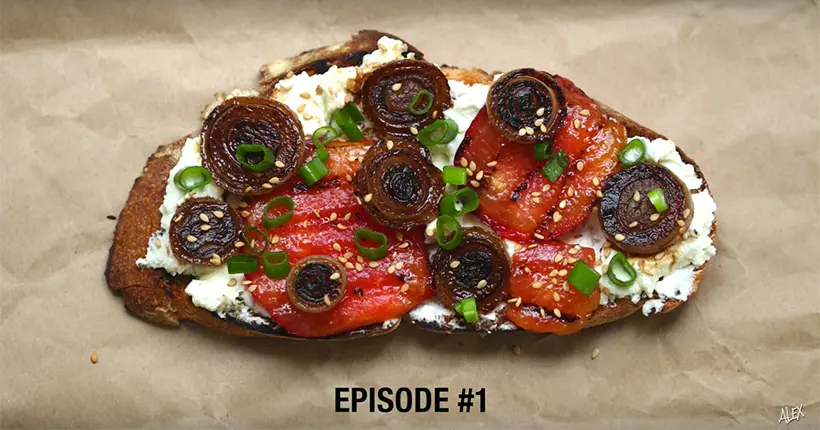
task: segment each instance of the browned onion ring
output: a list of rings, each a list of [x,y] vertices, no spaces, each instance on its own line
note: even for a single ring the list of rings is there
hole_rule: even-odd
[[[227,203],[211,198],[194,198],[186,201],[179,206],[170,224],[169,235],[173,254],[178,258],[190,263],[202,265],[220,265],[238,250],[233,244],[240,238],[242,225],[240,217]]]
[[[476,298],[478,309],[484,313],[492,311],[498,304],[508,296],[508,284],[511,272],[509,258],[504,244],[498,236],[491,231],[476,227],[464,228],[461,245],[452,250],[437,249],[431,259],[434,282],[438,296],[450,309],[462,300],[472,297]],[[451,267],[451,263],[456,260],[460,263],[455,268]],[[486,285],[478,287],[482,280],[486,281]]]
[[[283,104],[273,100],[251,97],[237,97],[228,100],[217,106],[205,121],[202,130],[202,150],[203,164],[211,172],[215,184],[235,194],[252,195],[264,193],[287,181],[295,172],[304,154],[303,131],[301,124],[296,114]],[[271,150],[276,160],[282,163],[262,172],[253,172],[243,166],[237,159],[237,147],[241,144],[260,144]]]
[[[438,215],[438,205],[444,189],[444,185],[441,173],[431,162],[428,150],[416,143],[404,142],[379,141],[368,150],[354,180],[356,194],[360,198],[367,212],[381,224],[399,230],[407,230],[433,221]]]
[[[301,260],[294,266],[287,278],[286,290],[291,304],[299,310],[310,313],[318,313],[327,312],[338,304],[344,297],[346,290],[346,274],[344,269],[338,261],[329,257],[320,255],[308,257]]]
[[[513,70],[504,74],[493,83],[487,96],[487,108],[491,124],[509,140],[529,144],[534,144],[552,138],[561,125],[566,112],[564,95],[558,83],[549,73],[527,68]],[[542,108],[541,115],[537,115]]]
[[[372,72],[364,81],[361,92],[364,114],[378,132],[399,138],[412,138],[411,128],[420,130],[432,123],[435,119],[443,117],[443,112],[451,106],[450,91],[446,76],[434,65],[425,61],[411,60],[400,60],[385,64]],[[409,111],[410,103],[421,89],[429,90],[433,98],[432,106],[425,114],[415,115]]]

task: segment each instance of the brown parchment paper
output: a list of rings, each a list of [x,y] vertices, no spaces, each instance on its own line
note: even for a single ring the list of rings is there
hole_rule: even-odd
[[[820,428],[820,83],[820,20],[816,1],[699,2],[683,1],[562,2],[258,1],[230,2],[0,1],[0,146],[0,238],[0,427],[9,428],[462,428],[788,428],[778,421],[782,407],[803,404],[803,416],[789,428]],[[532,66],[567,75],[593,96],[674,140],[703,167],[719,207],[718,251],[695,298],[670,316],[637,317],[568,337],[517,335],[446,337],[403,327],[391,336],[347,343],[296,342],[229,338],[188,324],[177,330],[156,327],[130,316],[104,283],[103,270],[115,223],[105,217],[119,212],[143,163],[159,144],[170,142],[198,127],[198,113],[214,92],[254,86],[258,67],[265,62],[345,39],[359,28],[374,28],[400,35],[423,50],[432,62],[497,69]],[[449,387],[450,413],[334,413],[334,387]],[[487,388],[487,412],[457,413],[455,396],[462,387]]]

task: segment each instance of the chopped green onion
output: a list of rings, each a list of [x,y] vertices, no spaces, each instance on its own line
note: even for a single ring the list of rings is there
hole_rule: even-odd
[[[443,171],[443,180],[445,184],[456,185],[465,185],[467,182],[467,175],[466,168],[461,167],[449,166],[444,166]]]
[[[357,249],[361,255],[369,260],[380,260],[386,257],[388,253],[388,240],[386,235],[366,229],[357,229],[354,235],[354,239]],[[364,244],[364,241],[372,242],[377,244],[377,247],[369,247]]]
[[[552,154],[551,155],[552,147],[552,142],[548,140],[543,142],[539,143],[534,146],[534,158],[539,161],[547,160],[551,158]]]
[[[227,262],[228,274],[245,274],[254,272],[258,267],[259,262],[257,256],[246,254],[239,254],[231,257]]]
[[[458,132],[458,125],[454,120],[448,119],[444,119],[442,120],[437,120],[423,129],[419,131],[417,136],[419,141],[426,146],[431,146],[443,144],[447,144],[455,138]]]
[[[633,139],[628,142],[628,144],[619,152],[618,157],[622,165],[629,167],[640,163],[644,160],[646,151],[645,145],[641,139]]]
[[[270,149],[263,145],[257,144],[241,144],[237,146],[236,154],[237,160],[244,167],[254,172],[261,172],[269,169],[273,166],[275,161],[273,152]],[[248,155],[255,155],[262,158],[256,163],[251,163],[248,159]]]
[[[211,173],[205,168],[201,166],[189,166],[177,172],[173,179],[176,186],[186,192],[199,188],[211,183],[212,179]]]
[[[456,219],[450,215],[441,215],[436,222],[436,241],[440,247],[446,250],[451,250],[457,247],[461,243],[463,236],[463,229]]]
[[[657,212],[661,213],[667,210],[668,208],[662,188],[657,188],[648,192],[647,196],[657,211]]]
[[[312,141],[316,151],[317,157],[324,161],[329,157],[329,155],[325,146],[326,144],[331,142],[338,137],[338,132],[332,127],[328,126],[324,126],[317,129],[312,135]]]
[[[474,297],[470,297],[461,301],[454,306],[454,310],[465,319],[466,322],[470,323],[474,323],[478,321],[478,315],[477,311],[476,300]]]
[[[288,254],[285,252],[277,251],[275,252],[267,252],[263,254],[261,260],[264,271],[267,276],[272,279],[282,279],[286,277],[290,271],[290,264]]]
[[[266,234],[260,229],[254,226],[250,226],[245,228],[241,234],[242,239],[244,240],[250,250],[251,253],[256,254],[262,254],[267,250],[268,246],[268,238]],[[256,249],[253,245],[258,242],[248,237],[248,232],[255,232],[259,234],[264,242],[262,249]]]
[[[585,263],[577,260],[567,278],[568,282],[579,291],[583,294],[587,296],[591,295],[601,276],[601,275]]]
[[[440,201],[440,213],[446,215],[450,215],[455,217],[464,215],[464,214],[475,211],[479,205],[479,197],[476,191],[471,188],[462,188],[455,192],[444,196]],[[461,204],[461,209],[457,209],[457,204]]]
[[[279,196],[272,199],[265,205],[262,219],[264,227],[269,229],[280,226],[289,221],[293,215],[295,207],[294,201],[289,196]],[[271,207],[283,207],[288,210],[284,213],[279,215],[269,219],[269,212]]]
[[[610,261],[607,275],[611,283],[620,287],[628,287],[634,283],[637,277],[637,273],[633,266],[628,261],[626,257],[621,253],[616,253]]]
[[[297,170],[308,186],[313,185],[323,177],[329,173],[329,171],[323,161],[319,158],[313,158],[306,163]]]
[[[432,107],[434,99],[430,91],[425,89],[421,89],[413,98],[409,106],[409,110],[411,114],[418,115],[422,115],[427,113]],[[426,97],[426,101],[420,109],[417,105],[420,102],[422,97]]]
[[[567,167],[569,161],[565,151],[559,150],[555,155],[542,169],[542,173],[552,184],[556,181]]]
[[[350,141],[360,141],[363,139],[363,135],[357,124],[365,119],[353,102],[349,102],[348,104],[333,114],[332,120],[345,134]]]

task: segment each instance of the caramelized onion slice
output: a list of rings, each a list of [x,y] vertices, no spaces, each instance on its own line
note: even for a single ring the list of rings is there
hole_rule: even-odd
[[[173,254],[178,258],[189,263],[216,266],[220,265],[235,253],[237,249],[234,245],[240,238],[242,224],[239,216],[227,203],[211,198],[196,198],[187,200],[179,206],[170,224],[169,235]]]
[[[439,201],[443,193],[444,185],[440,172],[431,162],[427,149],[415,143],[405,142],[379,141],[368,150],[354,180],[357,195],[361,200],[367,212],[380,223],[394,229],[407,230],[430,222],[437,218]]]
[[[628,254],[641,255],[650,255],[661,251],[669,246],[687,230],[692,218],[692,205],[691,194],[683,182],[665,167],[653,164],[640,164],[614,174],[607,182],[599,209],[599,214],[603,229],[608,239],[614,246]],[[668,207],[664,212],[659,213],[646,194],[655,189],[661,189]]]
[[[564,95],[557,81],[549,73],[527,68],[513,70],[504,74],[493,83],[487,96],[487,106],[490,122],[506,138],[520,143],[535,144],[551,138],[560,127],[566,113]]]
[[[445,304],[451,308],[462,300],[472,297],[476,297],[478,309],[484,313],[491,311],[508,295],[508,284],[510,276],[510,263],[503,241],[491,231],[475,227],[464,229],[462,243],[452,250],[437,249],[432,257],[433,276],[438,296]]]
[[[326,312],[335,307],[344,297],[346,290],[346,277],[345,270],[338,261],[326,256],[312,256],[303,259],[296,264],[288,275],[286,289],[290,303],[299,310],[310,313],[319,313]]]
[[[237,97],[227,100],[215,108],[205,121],[202,130],[202,150],[203,164],[212,173],[214,182],[226,190],[236,194],[251,195],[264,193],[285,182],[294,174],[304,154],[303,130],[300,122],[295,113],[283,104],[273,100],[251,97]],[[272,152],[275,161],[272,167],[260,172],[253,171],[242,164],[237,155],[239,145],[262,145]],[[249,164],[258,164],[261,160],[263,153],[250,153],[245,161]]]
[[[412,138],[411,129],[420,130],[430,124],[437,118],[443,118],[443,112],[451,106],[450,91],[446,76],[434,65],[425,61],[409,60],[400,60],[388,63],[378,68],[365,78],[361,91],[361,97],[365,115],[378,132],[400,138]],[[431,95],[432,99],[431,107],[427,109],[428,99]],[[425,93],[417,97],[422,90],[429,91],[429,96]],[[415,98],[417,105],[411,110],[411,105]],[[424,109],[419,109],[419,105],[424,105]]]

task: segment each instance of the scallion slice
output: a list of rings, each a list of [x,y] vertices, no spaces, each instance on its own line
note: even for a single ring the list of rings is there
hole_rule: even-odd
[[[270,149],[263,145],[257,144],[241,144],[237,146],[236,155],[237,161],[245,168],[254,172],[262,172],[269,169],[273,166],[275,161],[273,152]],[[258,162],[253,163],[248,160],[248,157],[253,155],[261,158]]]
[[[314,131],[311,138],[314,145],[317,157],[323,161],[326,161],[329,155],[325,146],[326,144],[331,142],[338,137],[338,132],[333,127],[327,126],[323,126]]]
[[[280,226],[289,221],[293,216],[295,205],[294,201],[289,196],[279,196],[272,199],[265,205],[262,217],[264,227],[269,229]],[[272,207],[283,207],[288,210],[284,213],[272,218],[269,217],[269,212]]]
[[[448,194],[441,198],[439,208],[441,214],[456,217],[461,216],[467,213],[475,211],[479,205],[479,197],[476,191],[471,188],[462,188],[455,192]],[[461,205],[461,209],[456,208],[459,203]]]
[[[582,261],[578,260],[574,265],[572,270],[568,275],[567,279],[570,284],[583,294],[587,296],[591,295],[595,287],[600,279],[601,275],[592,268]]]
[[[259,263],[256,255],[243,254],[239,254],[231,257],[227,262],[228,274],[245,274],[255,272]]]
[[[425,89],[421,89],[418,93],[416,93],[409,105],[408,109],[412,114],[417,115],[422,115],[427,113],[432,107],[434,99],[430,91]],[[419,108],[419,102],[424,102]]]
[[[256,254],[262,254],[267,250],[268,246],[268,237],[262,230],[257,227],[253,226],[249,226],[244,229],[241,234],[242,238],[248,246],[251,253]],[[261,238],[259,239],[263,241],[263,245],[260,249],[254,248],[254,244],[258,243],[258,241],[248,236],[252,232],[257,233]]]
[[[386,257],[388,253],[388,241],[387,236],[381,233],[365,229],[357,229],[354,235],[354,239],[357,249],[361,255],[371,261],[380,260]],[[364,241],[376,243],[377,247],[370,247],[365,245]]]
[[[542,169],[542,173],[549,182],[554,183],[560,176],[566,168],[569,161],[567,155],[563,150],[559,150],[555,155]]]
[[[543,142],[539,143],[534,146],[534,158],[539,161],[547,160],[551,158],[552,154],[552,142],[548,140]]]
[[[465,319],[466,322],[470,323],[474,323],[478,321],[478,315],[476,303],[476,299],[473,297],[471,297],[466,299],[462,300],[454,306],[454,310]]]
[[[612,284],[621,287],[628,287],[634,283],[637,277],[637,272],[622,253],[616,253],[610,261],[607,273],[608,278]]]
[[[289,255],[285,252],[278,251],[274,252],[267,252],[262,255],[261,260],[264,271],[267,276],[272,279],[283,279],[289,274],[290,268]]]
[[[648,191],[647,196],[659,214],[669,209],[666,202],[664,194],[662,189],[658,188]]]
[[[645,145],[641,139],[632,139],[627,144],[619,153],[618,157],[622,165],[629,167],[640,163],[644,161],[646,150]]]
[[[467,182],[467,175],[466,168],[462,167],[450,166],[444,166],[443,171],[443,180],[445,184],[456,185],[465,185]]]
[[[199,166],[189,166],[177,172],[173,179],[176,186],[186,192],[199,188],[211,183],[212,179],[212,175],[205,167]]]
[[[310,160],[298,169],[300,175],[308,186],[313,185],[323,177],[329,173],[329,171],[323,161],[317,157]]]
[[[426,146],[431,146],[443,144],[447,144],[455,138],[458,132],[458,125],[454,120],[448,119],[436,120],[436,121],[419,131],[417,136],[419,141]]]
[[[436,241],[440,247],[446,250],[451,250],[457,247],[461,243],[463,236],[463,231],[462,227],[454,217],[450,215],[440,215],[436,222]]]
[[[350,141],[360,141],[363,139],[363,135],[357,124],[365,119],[353,102],[350,102],[332,115],[332,120],[345,134]]]
[[[349,118],[355,123],[363,122],[365,118],[354,102],[349,102],[343,107],[339,111],[340,113],[345,115]]]

